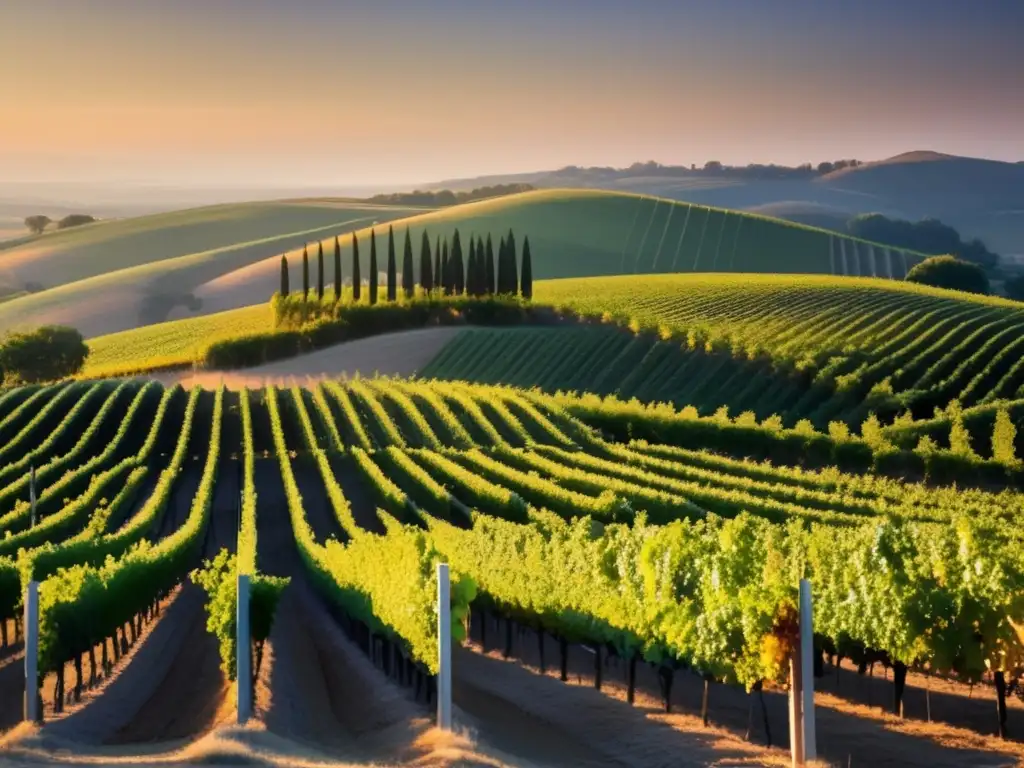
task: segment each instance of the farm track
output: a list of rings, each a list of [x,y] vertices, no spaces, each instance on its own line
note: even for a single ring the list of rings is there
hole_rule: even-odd
[[[657,738],[638,738],[636,727],[622,727],[632,715],[619,713],[619,722],[610,713],[626,708],[643,714],[645,720],[699,728],[704,680],[699,676],[680,669],[674,676],[671,714],[665,714],[655,669],[641,662],[636,666],[636,702],[631,709],[626,702],[626,662],[605,659],[601,693],[593,689],[593,656],[581,646],[569,646],[568,683],[559,680],[559,648],[556,639],[545,636],[546,673],[540,675],[538,642],[534,631],[520,629],[515,633],[511,660],[503,660],[504,624],[488,621],[488,653],[484,653],[477,635],[470,649],[459,650],[456,675],[470,669],[469,685],[493,687],[495,696],[510,696],[498,680],[532,693],[524,695],[523,702],[550,723],[566,716],[560,710],[576,711],[591,737],[589,745],[597,749],[606,739],[608,749],[624,749],[634,740],[639,752],[625,759],[628,765],[665,765],[654,751]],[[906,721],[881,712],[878,705],[891,703],[893,682],[869,677],[874,687],[873,709],[832,694],[828,681],[835,680],[834,668],[826,666],[825,678],[816,679],[816,716],[818,756],[835,764],[868,764],[882,768],[901,766],[989,766],[1017,764],[1024,756],[1024,748],[1012,742],[1001,744],[985,734],[994,730],[996,704],[990,690],[968,699],[957,690],[961,684],[932,682],[932,724],[910,718],[924,715],[924,690],[916,686],[918,676],[909,675],[905,701]],[[742,738],[750,726],[753,744],[766,744],[763,710],[756,699],[751,711],[751,696],[738,686],[712,684],[709,690],[709,719],[710,727]],[[788,701],[786,692],[764,691],[773,746],[788,748]],[[840,690],[864,692],[864,680],[848,667],[841,672]],[[1019,726],[1024,710],[1011,704],[1010,733],[1024,736]],[[694,764],[705,765],[713,759],[710,755]],[[695,755],[693,743],[684,748]],[[533,676],[535,683],[519,675]],[[938,722],[946,714],[949,723]],[[559,695],[556,685],[567,691]]]
[[[292,578],[280,601],[256,690],[256,713],[275,734],[339,753],[349,759],[399,759],[413,740],[417,710],[398,690],[380,678],[364,657],[345,637],[311,586],[294,542],[283,487],[276,459],[257,461],[256,480],[258,499],[258,570],[265,574]],[[337,527],[322,491],[316,493],[314,466],[303,472],[297,465],[311,522],[319,539],[326,539]]]
[[[187,579],[131,658],[113,677],[103,694],[78,711],[67,715],[64,727],[78,737],[111,745],[155,743],[196,737],[230,717],[229,686],[221,672],[217,641],[205,628],[204,593]],[[212,557],[223,547],[233,550],[235,545],[236,507],[239,489],[236,461],[222,461],[219,466],[210,522],[202,553],[203,558]],[[160,533],[165,536],[177,529],[186,517],[201,476],[201,467],[195,462],[185,470],[169,504]]]

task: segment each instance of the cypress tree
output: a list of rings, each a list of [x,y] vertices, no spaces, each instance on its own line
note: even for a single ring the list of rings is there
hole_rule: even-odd
[[[290,294],[289,272],[289,268],[286,255],[282,255],[281,260],[280,289],[280,294],[282,297],[286,297]]]
[[[387,301],[394,302],[397,297],[397,270],[393,231],[393,227],[389,225],[388,240],[387,282]]]
[[[428,293],[433,289],[432,258],[430,247],[429,238],[425,230],[422,236],[420,260],[420,271],[419,282],[424,292]]]
[[[528,237],[524,238],[521,275],[521,295],[528,300],[532,298],[532,261]]]
[[[437,237],[435,249],[435,256],[433,276],[433,288],[438,289],[443,288],[444,282],[444,272],[442,268],[442,250],[440,236]]]
[[[304,246],[303,253],[303,300],[307,302],[309,291],[309,271],[308,254],[306,246]]]
[[[324,293],[325,282],[324,273],[324,259],[322,241],[318,245],[318,271],[317,294],[318,300],[322,301]]]
[[[507,246],[505,238],[501,237],[497,257],[497,282],[496,293],[500,295],[507,292],[508,275],[507,260]]]
[[[451,295],[451,271],[449,261],[448,242],[446,238],[442,246],[441,267],[442,281],[441,283],[444,295]]]
[[[340,301],[342,290],[342,265],[340,243],[336,235],[334,246],[334,302]]]
[[[478,295],[477,286],[477,272],[476,243],[475,238],[471,235],[469,243],[469,253],[467,265],[466,292],[469,295],[474,296]]]
[[[353,299],[356,303],[361,299],[361,281],[359,255],[359,247],[357,234],[353,233],[353,247],[352,270]]]
[[[411,298],[414,293],[415,283],[413,261],[413,249],[409,230],[407,227],[404,247],[403,266],[403,290],[407,298]]]
[[[452,288],[455,295],[463,295],[465,287],[465,273],[460,235],[458,229],[456,229],[453,236],[450,264],[452,271]]]
[[[496,274],[493,245],[491,236],[488,234],[485,250],[485,293],[489,295],[494,295],[496,291]]]
[[[374,306],[377,302],[378,284],[378,271],[376,249],[375,231],[371,229],[371,243],[369,273],[369,303]]]
[[[517,253],[514,235],[510,228],[507,240],[508,260],[508,269],[509,273],[508,280],[508,288],[507,292],[514,296],[518,293],[518,282]]]

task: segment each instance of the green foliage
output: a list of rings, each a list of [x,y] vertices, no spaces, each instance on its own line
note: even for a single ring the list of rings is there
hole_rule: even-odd
[[[289,268],[286,255],[281,256],[279,295],[284,296],[288,296],[290,293]]]
[[[906,276],[907,281],[943,288],[978,294],[988,294],[990,291],[988,279],[983,269],[975,264],[947,255],[927,258],[911,269]]]
[[[370,231],[371,242],[369,268],[369,272],[368,276],[369,280],[368,290],[369,304],[374,306],[377,302],[379,275],[377,260],[376,243],[375,230]]]
[[[414,295],[416,282],[415,281],[413,249],[410,233],[407,227],[406,231],[403,254],[402,275],[402,283],[404,296],[408,299]],[[424,236],[424,242],[429,249],[429,243]],[[427,257],[429,264],[429,254]]]
[[[322,242],[318,243],[317,264],[317,297],[318,301],[322,301],[324,296],[325,282],[325,278],[323,246]]]
[[[151,605],[185,577],[188,565],[198,553],[208,521],[219,455],[223,393],[222,389],[217,391],[209,449],[200,484],[185,524],[158,544],[141,541],[118,559],[110,558],[100,566],[77,565],[58,571],[40,585],[40,632],[39,665],[42,673],[52,670],[111,635],[117,628]]]
[[[340,244],[338,238],[335,236],[334,245],[334,291],[333,293],[335,302],[339,300],[342,294],[342,261]]]
[[[1003,290],[1008,298],[1018,301],[1024,301],[1024,274],[1020,274],[1005,280],[1003,284]]]
[[[1007,408],[999,408],[996,413],[991,440],[991,451],[993,460],[1009,465],[1017,465],[1020,461],[1016,455],[1015,442],[1017,431]]]
[[[6,383],[29,383],[60,379],[74,375],[82,369],[90,352],[81,334],[73,328],[61,326],[44,326],[30,332],[8,334],[0,343],[0,371]]]
[[[397,269],[393,227],[389,226],[388,233],[387,279],[387,301],[392,302],[396,301],[397,297]]]

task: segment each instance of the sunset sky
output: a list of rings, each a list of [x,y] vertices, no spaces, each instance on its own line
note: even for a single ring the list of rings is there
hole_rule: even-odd
[[[666,164],[774,162],[789,164],[843,157],[877,159],[915,148],[1024,161],[1024,45],[1014,39],[1024,27],[1024,2],[1015,0],[419,0],[0,0],[0,181],[153,181],[190,184],[411,184],[455,177],[582,165],[621,165],[653,159]]]

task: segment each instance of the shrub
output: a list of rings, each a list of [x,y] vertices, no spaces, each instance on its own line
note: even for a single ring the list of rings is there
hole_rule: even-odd
[[[78,373],[84,364],[89,352],[82,335],[75,329],[63,326],[44,326],[33,331],[8,335],[0,345],[0,371],[7,383],[31,383],[64,378]]]
[[[937,256],[926,259],[913,267],[907,274],[905,280],[941,288],[979,294],[986,294],[990,292],[988,279],[983,269],[975,264],[949,256]]]

